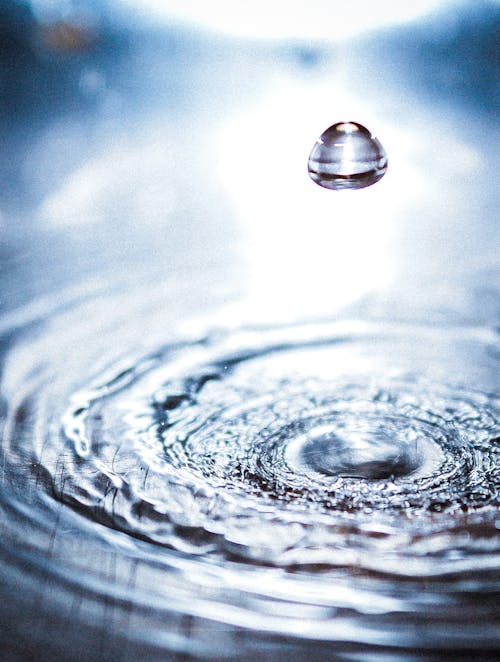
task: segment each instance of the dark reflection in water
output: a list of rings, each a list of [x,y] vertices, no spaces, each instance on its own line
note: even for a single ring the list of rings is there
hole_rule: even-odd
[[[460,5],[401,26],[337,42],[252,41],[153,23],[111,4],[73,16],[40,14],[43,3],[1,5],[0,61],[2,156],[0,163],[1,295],[0,644],[2,659],[143,659],[490,660],[498,655],[498,444],[500,430],[496,181],[498,130],[494,122],[497,10],[494,3]],[[303,169],[311,142],[327,123],[347,118],[362,118],[384,138],[392,168],[377,186],[345,196],[313,187]]]

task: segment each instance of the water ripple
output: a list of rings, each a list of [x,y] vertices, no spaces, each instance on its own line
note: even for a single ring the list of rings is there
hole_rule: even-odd
[[[90,527],[92,536],[108,536],[140,558],[152,558],[169,571],[161,585],[142,591],[141,600],[168,598],[168,608],[237,626],[319,640],[354,641],[372,645],[440,647],[445,633],[459,642],[494,642],[493,631],[476,633],[479,606],[483,625],[491,622],[495,611],[486,597],[497,590],[498,565],[499,401],[494,388],[498,373],[490,354],[498,336],[489,330],[414,327],[338,322],[266,328],[218,330],[159,346],[142,356],[130,352],[83,381],[80,374],[55,380],[54,365],[24,372],[15,399],[10,397],[6,437],[12,441],[8,461],[12,467],[31,457],[38,488],[49,500],[62,502]],[[418,642],[414,632],[419,623],[424,633]]]

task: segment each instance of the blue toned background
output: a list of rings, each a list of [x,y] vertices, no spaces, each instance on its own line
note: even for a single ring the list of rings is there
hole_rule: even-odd
[[[352,318],[373,323],[498,328],[499,320],[500,239],[498,217],[500,6],[495,1],[337,2],[235,2],[0,0],[0,323],[2,360],[0,482],[0,657],[4,660],[40,659],[109,660],[210,658],[215,659],[334,659],[417,659],[419,652],[396,652],[374,632],[358,651],[355,634],[341,650],[326,646],[320,636],[286,637],[270,613],[267,629],[241,615],[192,614],[197,596],[183,592],[183,565],[177,557],[168,574],[169,590],[179,598],[171,613],[158,596],[145,600],[144,588],[160,586],[165,572],[154,549],[138,559],[126,533],[112,530],[100,538],[86,518],[58,502],[68,459],[63,448],[48,452],[49,479],[24,445],[12,450],[17,438],[32,438],[42,450],[59,424],[44,414],[83,381],[123,353],[145,354],[179,332],[191,334],[207,322],[219,329]],[[332,123],[342,120],[360,121],[378,136],[388,153],[389,169],[378,185],[359,191],[334,192],[317,188],[307,175],[307,158],[316,138]],[[483,661],[496,652],[485,632],[470,643]],[[45,400],[45,388],[62,370],[65,381]],[[439,654],[460,658],[444,644]],[[489,355],[498,362],[498,344]],[[495,388],[492,368],[488,388]]]

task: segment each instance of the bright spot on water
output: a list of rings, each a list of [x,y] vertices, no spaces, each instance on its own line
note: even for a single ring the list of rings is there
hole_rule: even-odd
[[[329,0],[314,0],[308,3],[286,0],[255,0],[251,3],[236,3],[229,0],[215,0],[210,3],[199,0],[144,0],[141,4],[149,13],[153,20],[171,22],[176,19],[220,32],[241,37],[263,39],[342,40],[367,31],[413,20],[439,6],[450,4],[451,0],[415,0],[411,3],[402,3],[395,0],[379,0],[375,3],[370,0],[358,0],[348,3],[333,3]],[[130,0],[121,0],[122,5],[131,6]]]

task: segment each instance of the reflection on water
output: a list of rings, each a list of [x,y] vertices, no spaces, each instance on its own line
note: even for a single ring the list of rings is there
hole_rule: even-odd
[[[478,104],[490,82],[496,51],[477,49],[478,37],[490,44],[495,7],[470,5],[462,12],[472,22],[464,38],[458,8],[374,35],[376,40],[300,43],[236,40],[211,33],[129,20],[123,7],[112,22],[95,10],[77,25],[98,26],[99,38],[73,49],[76,33],[55,31],[56,42],[40,40],[35,26],[57,25],[38,2],[3,24],[2,83],[10,93],[1,109],[4,144],[0,206],[2,297],[0,508],[0,650],[8,661],[34,656],[67,659],[295,659],[330,660],[494,659],[500,645],[495,627],[498,599],[498,442],[500,435],[497,232],[494,177],[498,136],[489,104]],[[358,117],[384,139],[392,167],[377,186],[345,195],[312,186],[303,164],[318,129],[334,118]],[[414,73],[396,81],[391,63],[398,48],[400,64],[412,60]],[[413,58],[414,43],[426,44],[431,33],[435,49]],[[454,57],[433,56],[445,43]],[[41,102],[47,89],[53,89],[53,102]],[[424,81],[442,79],[438,90]],[[15,87],[11,66],[21,72]]]

